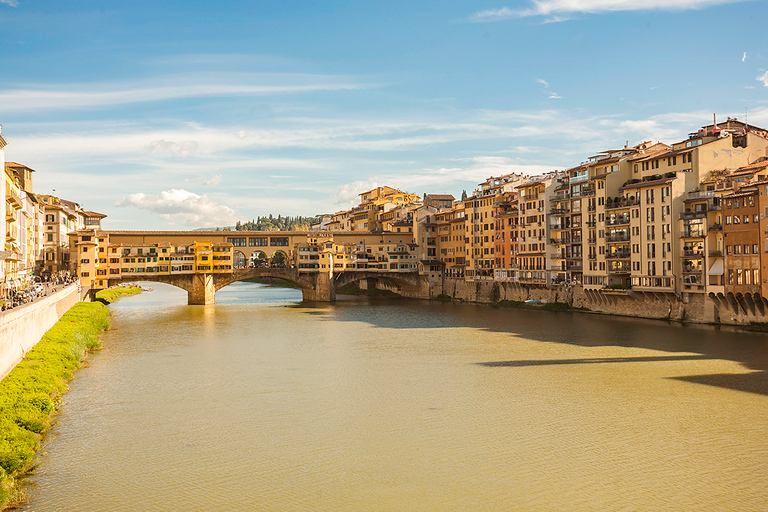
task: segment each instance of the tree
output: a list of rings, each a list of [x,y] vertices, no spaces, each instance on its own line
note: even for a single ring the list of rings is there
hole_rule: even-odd
[[[464,190],[462,191],[461,200],[463,201],[467,199],[467,194],[466,190]]]
[[[277,251],[274,255],[272,259],[272,264],[282,265],[286,263],[286,257],[284,253]]]

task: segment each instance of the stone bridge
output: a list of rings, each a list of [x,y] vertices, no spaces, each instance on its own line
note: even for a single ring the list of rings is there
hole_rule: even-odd
[[[383,272],[361,271],[321,272],[307,271],[301,272],[295,268],[289,267],[283,268],[262,267],[256,268],[237,269],[230,273],[207,273],[156,275],[138,275],[109,280],[109,286],[127,282],[145,281],[165,283],[186,290],[188,294],[188,304],[193,305],[215,304],[215,291],[235,282],[251,278],[264,277],[279,278],[295,284],[301,289],[304,301],[335,302],[337,289],[355,282],[361,282],[361,288],[368,289],[381,287],[410,296],[417,296],[422,288],[422,279],[417,272]]]

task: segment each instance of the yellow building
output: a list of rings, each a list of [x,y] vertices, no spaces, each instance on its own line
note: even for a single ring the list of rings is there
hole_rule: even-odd
[[[3,207],[4,213],[5,234],[3,256],[5,282],[17,285],[19,268],[22,262],[24,252],[20,244],[21,239],[20,235],[19,218],[23,206],[22,191],[19,181],[10,168],[4,167],[4,183],[5,199]]]

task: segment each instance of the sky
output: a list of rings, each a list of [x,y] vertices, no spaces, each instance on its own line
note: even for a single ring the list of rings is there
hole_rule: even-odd
[[[185,229],[230,225],[264,215],[312,215],[340,211],[360,202],[357,194],[383,184],[417,194],[471,192],[488,177],[517,172],[533,174],[572,167],[601,151],[649,140],[673,143],[716,118],[736,117],[758,126],[768,126],[768,51],[764,34],[768,5],[764,0],[521,0],[259,1],[188,1],[0,0],[0,116],[7,160],[33,167],[35,193],[52,193],[108,215],[102,224],[105,229]]]

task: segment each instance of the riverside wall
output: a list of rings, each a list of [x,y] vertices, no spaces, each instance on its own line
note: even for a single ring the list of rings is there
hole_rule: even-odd
[[[0,379],[4,378],[21,360],[27,352],[37,344],[45,333],[75,304],[80,301],[80,293],[77,284],[72,284],[53,294],[12,310],[0,313]]]
[[[714,300],[704,293],[683,293],[681,297],[673,293],[646,292],[629,290],[586,290],[581,286],[560,286],[547,287],[527,285],[518,283],[489,280],[468,281],[463,279],[445,277],[440,281],[429,279],[429,292],[422,294],[422,298],[435,298],[439,293],[458,300],[482,303],[494,303],[502,300],[519,301],[563,302],[576,309],[602,314],[697,323],[717,323],[735,325],[747,325],[753,322],[768,322],[768,307],[741,307],[735,302],[732,306],[721,300]]]

